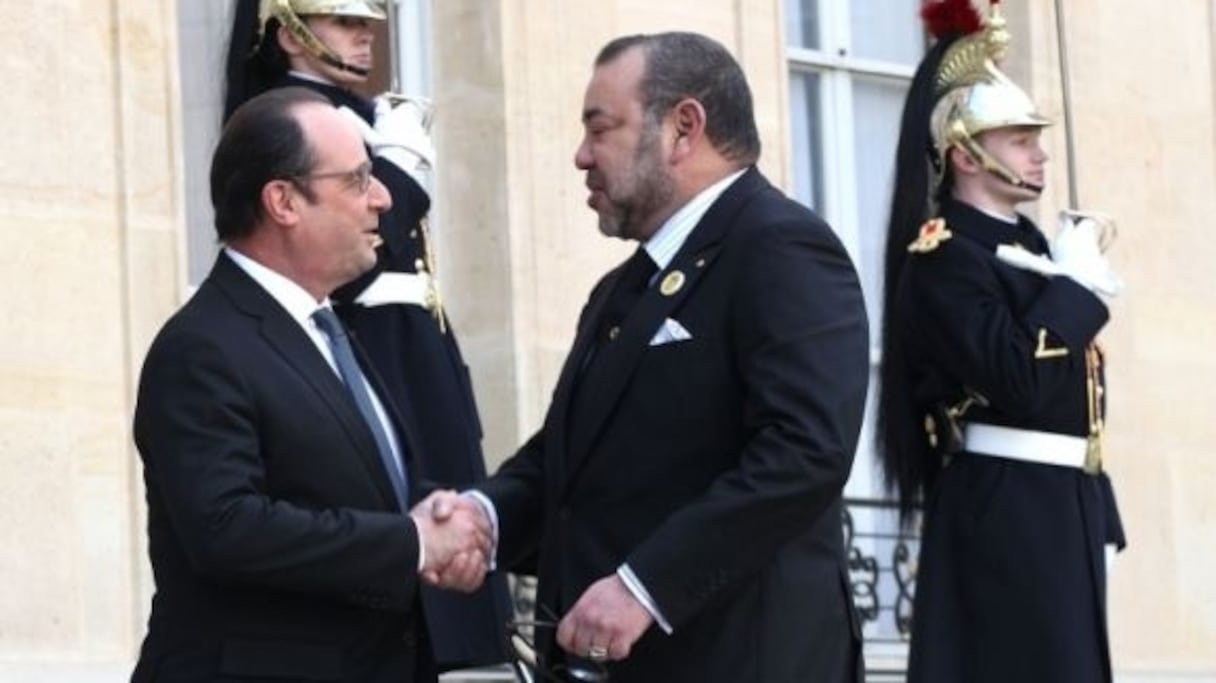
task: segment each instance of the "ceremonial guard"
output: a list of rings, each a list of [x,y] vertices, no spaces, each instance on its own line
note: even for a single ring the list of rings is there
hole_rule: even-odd
[[[1052,243],[1016,206],[1040,197],[1047,157],[1038,139],[1047,123],[1028,96],[997,67],[1010,39],[996,2],[984,21],[966,0],[948,0],[927,5],[923,14],[938,39],[917,70],[904,109],[887,246],[879,444],[888,483],[898,495],[905,522],[923,504],[923,534],[916,584],[908,681],[912,683],[1086,683],[1112,681],[1105,600],[1107,546],[1124,546],[1122,527],[1101,452],[1105,400],[1104,357],[1096,339],[1108,318],[1107,300],[1122,288],[1104,253],[1112,226],[1093,214],[1065,212]]]
[[[426,479],[460,489],[486,477],[481,441],[482,433],[468,371],[445,313],[436,275],[434,243],[428,229],[430,198],[423,184],[424,174],[435,168],[435,154],[430,135],[431,107],[427,101],[387,92],[370,100],[353,90],[364,85],[373,71],[373,44],[376,25],[388,18],[383,0],[237,0],[227,62],[225,120],[241,103],[267,89],[299,85],[322,93],[358,125],[373,158],[373,175],[389,189],[393,207],[381,216],[375,268],[332,293],[336,312],[365,349],[393,399],[415,428],[420,447],[413,455]],[[429,634],[441,670],[477,666],[507,660],[501,629],[512,614],[504,576],[492,573],[481,590],[469,596],[425,588],[423,595]]]

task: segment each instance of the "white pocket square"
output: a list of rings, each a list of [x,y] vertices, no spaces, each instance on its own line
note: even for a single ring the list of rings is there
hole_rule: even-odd
[[[658,346],[670,343],[693,339],[691,333],[679,322],[671,318],[667,318],[659,328],[649,342],[649,346]]]

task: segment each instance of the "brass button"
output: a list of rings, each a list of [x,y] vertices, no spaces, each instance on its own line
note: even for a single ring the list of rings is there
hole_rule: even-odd
[[[417,258],[414,263],[414,267],[416,271],[425,271],[425,262],[422,258]]]
[[[409,237],[412,239],[416,239],[418,235],[418,233],[417,229],[414,229],[409,232]]]
[[[619,335],[620,331],[620,326],[614,326],[609,329],[608,334],[609,340],[612,341],[616,340]]]

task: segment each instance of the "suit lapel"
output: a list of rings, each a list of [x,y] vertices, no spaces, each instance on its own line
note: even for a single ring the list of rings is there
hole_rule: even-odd
[[[623,322],[617,339],[600,347],[594,359],[578,382],[583,384],[577,405],[561,424],[568,427],[566,474],[573,478],[613,413],[658,328],[694,291],[717,257],[723,239],[733,226],[735,218],[744,205],[759,191],[770,186],[753,167],[747,171],[712,204],[667,268],[661,271]],[[563,381],[569,384],[572,364],[575,375],[597,326],[598,315],[585,322],[563,375]],[[664,288],[663,282],[681,276],[684,282],[678,289]],[[570,410],[569,386],[566,395],[554,397]],[[611,288],[606,287],[599,303],[600,310]]]
[[[694,253],[677,256],[668,267],[657,276],[656,283],[647,290],[622,323],[620,333],[616,340],[602,345],[582,377],[579,399],[568,419],[569,431],[567,471],[572,478],[602,431],[630,383],[643,355],[649,349],[649,341],[665,319],[671,315],[696,288],[704,274],[709,270],[718,251],[716,244]],[[685,281],[679,291],[664,295],[661,285],[664,279],[677,272],[681,273]]]
[[[561,371],[553,396],[551,413],[546,420],[545,432],[555,441],[555,453],[569,453],[569,422],[571,403],[575,387],[587,378],[580,377],[593,347],[596,330],[605,305],[623,270],[623,263],[594,290],[579,323],[574,342]],[[551,481],[564,481],[565,458],[558,457],[551,460],[551,465],[557,468]]]
[[[395,509],[399,507],[391,484],[380,460],[374,438],[345,386],[300,326],[267,292],[226,256],[221,253],[210,276],[242,312],[259,319],[259,331],[268,344],[309,384],[334,415],[354,447],[353,451],[377,489],[385,505]]]

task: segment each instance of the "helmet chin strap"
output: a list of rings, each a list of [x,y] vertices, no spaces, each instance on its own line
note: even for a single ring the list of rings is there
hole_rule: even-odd
[[[351,73],[362,77],[366,77],[370,75],[370,70],[368,69],[345,63],[331,51],[327,50],[319,55],[314,53],[316,57],[326,64],[337,69]]]
[[[370,70],[345,63],[341,58],[315,36],[300,17],[293,12],[287,11],[275,15],[297,40],[304,49],[327,65],[365,78],[370,74]]]
[[[1007,166],[990,154],[969,135],[957,141],[961,148],[986,171],[1000,179],[1018,188],[1027,190],[1037,195],[1041,195],[1044,190],[1043,186],[1031,183],[1022,178]]]

